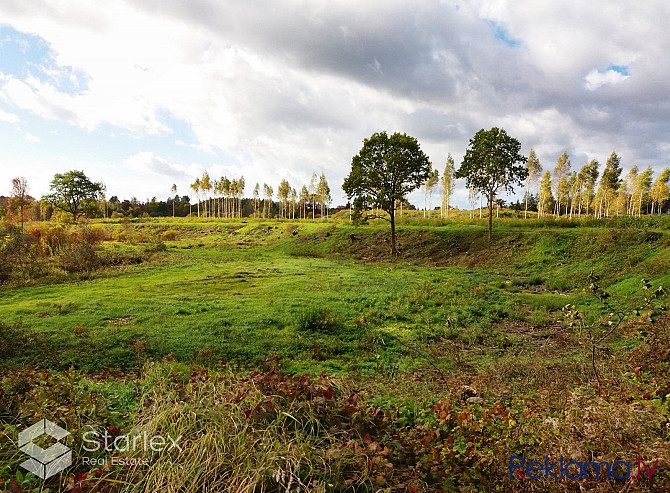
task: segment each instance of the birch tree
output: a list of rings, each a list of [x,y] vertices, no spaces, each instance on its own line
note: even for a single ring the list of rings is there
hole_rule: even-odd
[[[448,220],[449,214],[450,197],[453,193],[454,187],[454,182],[455,164],[451,153],[449,153],[446,162],[443,174],[441,179],[442,191],[442,198],[441,217],[446,217]]]
[[[542,172],[542,167],[540,162],[534,150],[531,149],[526,165],[527,170],[528,174],[526,181],[525,201],[525,205],[524,218],[527,218],[528,204],[528,200],[531,188],[534,183],[538,181]]]
[[[556,204],[555,205],[555,214],[559,216],[562,202],[562,198],[563,193],[559,193],[559,189],[562,185],[562,179],[569,174],[571,165],[568,154],[565,150],[562,155],[558,158],[556,167],[554,169],[553,181],[555,185]],[[566,181],[564,185],[568,185]]]
[[[663,204],[670,199],[670,187],[667,185],[670,180],[670,168],[665,167],[656,179],[651,187],[650,196],[652,203],[652,208],[651,213],[654,214],[654,205],[656,205],[657,214],[661,214]]]

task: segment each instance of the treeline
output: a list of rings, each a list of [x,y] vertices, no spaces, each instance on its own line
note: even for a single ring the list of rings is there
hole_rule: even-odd
[[[587,215],[597,218],[619,216],[640,216],[644,214],[660,214],[668,210],[670,198],[670,168],[666,167],[655,178],[651,166],[642,170],[633,165],[624,177],[620,158],[615,151],[609,156],[601,175],[599,162],[594,159],[577,170],[573,170],[568,153],[564,152],[558,159],[552,173],[544,169],[533,149],[526,162],[527,176],[523,201],[509,204],[511,209],[524,211],[526,216],[528,211],[537,212],[539,218],[551,214],[555,216],[580,217]],[[454,186],[454,163],[450,153],[441,179],[437,170],[431,170],[429,177],[423,184],[425,210],[431,211],[430,200],[439,182],[441,186],[442,197],[441,216],[448,218],[449,202]],[[469,202],[472,216],[475,209],[481,208],[483,197],[475,190],[469,190]],[[495,202],[500,207],[504,206],[504,200],[497,198]]]
[[[276,195],[278,202],[274,201],[274,191],[273,187],[264,182],[262,186],[257,182],[253,188],[252,198],[246,201],[246,211],[244,197],[245,183],[244,176],[237,179],[230,179],[224,176],[217,180],[211,178],[206,170],[202,176],[197,178],[189,187],[195,194],[197,199],[197,207],[196,212],[198,217],[240,218],[245,216],[271,218],[276,215],[280,218],[306,218],[310,216],[314,219],[316,215],[327,216],[332,199],[328,182],[323,172],[318,179],[314,172],[309,183],[302,185],[299,194],[285,178],[279,184]],[[176,192],[177,188],[176,183],[172,188],[172,193]]]
[[[173,184],[170,191],[173,195],[163,201],[154,197],[143,202],[134,197],[121,200],[118,196],[106,197],[106,188],[103,183],[91,181],[82,171],[71,171],[63,174],[56,174],[50,185],[50,193],[38,200],[28,194],[29,186],[24,177],[12,179],[11,197],[0,197],[0,219],[6,219],[10,222],[23,225],[25,221],[58,219],[65,222],[76,221],[82,216],[111,218],[134,217],[183,217],[187,216],[225,218],[255,217],[260,218],[309,218],[324,217],[329,214],[332,199],[328,182],[324,174],[319,177],[313,173],[309,184],[303,185],[299,194],[284,178],[277,188],[276,201],[273,187],[265,183],[261,186],[257,183],[253,189],[252,197],[244,197],[245,187],[244,177],[230,180],[225,176],[213,181],[206,172],[188,187],[196,195],[195,203],[189,195],[179,195],[177,185]]]

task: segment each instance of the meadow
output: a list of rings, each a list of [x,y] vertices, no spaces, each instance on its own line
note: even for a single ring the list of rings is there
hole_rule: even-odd
[[[573,491],[578,487],[602,491],[665,491],[670,483],[668,410],[670,350],[663,286],[670,280],[670,239],[667,218],[627,218],[593,221],[500,219],[489,243],[484,221],[465,218],[449,221],[416,217],[399,224],[399,257],[389,256],[388,229],[383,223],[355,226],[344,218],[323,221],[213,220],[172,219],[98,222],[70,229],[77,238],[97,237],[86,258],[101,260],[87,269],[68,269],[76,248],[51,249],[37,275],[9,278],[0,289],[1,396],[0,489],[25,492],[46,487],[36,478],[20,474],[12,437],[18,428],[48,415],[66,425],[74,442],[90,423],[117,430],[169,430],[189,438],[181,457],[153,457],[149,468],[88,468],[80,464],[45,485],[53,490],[102,491],[153,491],[157,487],[169,491]],[[638,456],[659,461],[653,477],[634,480],[509,478],[511,455],[535,458],[569,456],[581,461],[630,460]],[[45,242],[48,226],[40,225],[39,241]]]

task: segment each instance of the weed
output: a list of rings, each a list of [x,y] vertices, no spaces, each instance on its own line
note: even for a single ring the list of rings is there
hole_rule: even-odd
[[[296,318],[297,330],[304,332],[329,333],[336,331],[341,325],[339,320],[330,309],[322,306],[310,306],[299,312]]]

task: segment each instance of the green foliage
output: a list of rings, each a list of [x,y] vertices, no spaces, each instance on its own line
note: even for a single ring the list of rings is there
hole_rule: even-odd
[[[359,154],[353,157],[351,171],[344,181],[343,189],[350,200],[355,197],[354,204],[357,210],[374,206],[383,210],[389,214],[391,226],[391,253],[396,255],[395,234],[395,216],[396,202],[404,200],[407,194],[417,189],[429,178],[431,170],[430,161],[420,148],[418,141],[413,137],[395,132],[390,138],[385,131],[371,135],[370,139],[365,139]]]
[[[52,205],[57,209],[70,215],[76,223],[83,214],[94,214],[97,209],[97,199],[99,194],[102,190],[102,184],[97,182],[93,182],[81,171],[70,171],[63,174],[57,173],[51,182],[50,187],[50,193],[44,196],[42,200]]]
[[[521,145],[518,140],[508,135],[505,130],[494,127],[487,131],[480,129],[470,141],[469,145],[460,167],[455,174],[455,178],[465,178],[467,187],[480,193],[486,197],[489,207],[489,233],[492,226],[493,203],[496,195],[501,189],[512,193],[514,186],[523,182],[529,174],[525,166],[526,158],[520,154]]]

